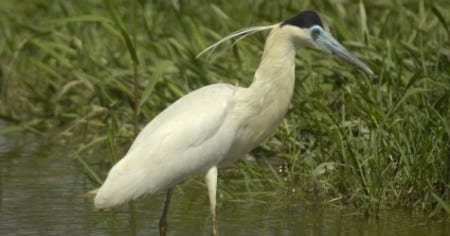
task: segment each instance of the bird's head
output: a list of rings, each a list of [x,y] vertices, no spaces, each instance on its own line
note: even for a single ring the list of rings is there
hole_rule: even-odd
[[[326,53],[331,54],[349,63],[354,65],[371,76],[375,75],[370,68],[364,63],[354,56],[335,39],[333,37],[327,30],[325,30],[320,16],[316,12],[309,10],[301,12],[297,15],[280,23],[271,25],[250,27],[239,30],[223,38],[205,49],[196,56],[198,57],[207,52],[213,51],[219,45],[228,40],[239,37],[238,41],[254,33],[267,30],[272,30],[271,37],[283,37],[294,43],[295,48],[306,47],[310,47],[318,49]],[[271,45],[277,44],[278,40],[272,40]]]
[[[324,27],[321,19],[317,13],[311,10],[307,10],[301,12],[297,15],[283,22],[279,25],[280,29],[290,35],[294,43],[298,47],[302,47],[306,46],[318,49],[328,54],[331,54],[349,63],[354,65],[363,71],[370,75],[374,75],[371,69],[364,63],[354,56],[333,37]]]

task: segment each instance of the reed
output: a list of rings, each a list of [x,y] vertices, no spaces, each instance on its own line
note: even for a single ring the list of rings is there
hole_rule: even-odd
[[[241,199],[239,192],[272,194],[280,190],[296,195],[311,196],[327,204],[353,205],[372,210],[389,207],[412,206],[432,212],[447,212],[450,199],[450,39],[450,4],[446,1],[405,0],[355,1],[189,1],[132,1],[113,0],[97,1],[50,1],[39,0],[30,2],[0,1],[0,119],[8,121],[10,125],[3,132],[30,131],[43,136],[48,132],[60,131],[56,138],[70,139],[82,171],[95,183],[99,183],[109,169],[126,151],[138,130],[172,102],[189,91],[211,83],[223,82],[248,86],[262,52],[265,34],[260,32],[236,43],[231,42],[219,47],[210,55],[195,58],[200,51],[229,33],[248,26],[272,24],[296,14],[301,9],[311,8],[319,11],[335,36],[347,47],[370,66],[377,76],[372,80],[352,68],[314,51],[302,50],[298,55],[296,93],[286,119],[273,137],[233,168],[221,171],[221,190],[227,198]]]

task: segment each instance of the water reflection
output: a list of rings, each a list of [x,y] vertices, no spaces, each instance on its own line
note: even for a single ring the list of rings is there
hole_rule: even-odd
[[[0,136],[0,235],[158,235],[157,227],[164,200],[164,194],[156,195],[136,202],[133,211],[126,205],[109,212],[94,212],[92,202],[82,197],[83,193],[93,188],[91,184],[80,170],[77,162],[61,147],[39,144],[34,137],[10,137]],[[378,219],[362,217],[357,210],[343,210],[331,207],[326,207],[293,199],[287,200],[283,193],[261,194],[244,194],[239,200],[227,198],[218,199],[218,208],[219,229],[222,235],[377,235],[446,235],[450,230],[448,222],[431,221],[425,216],[409,211],[387,211],[382,213]],[[188,181],[175,191],[169,212],[169,235],[210,235],[210,218],[207,191],[201,182],[202,178]],[[234,184],[227,180],[227,184]]]

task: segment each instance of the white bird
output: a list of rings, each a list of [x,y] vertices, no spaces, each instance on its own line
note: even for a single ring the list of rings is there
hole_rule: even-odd
[[[261,62],[255,73],[253,83],[247,88],[219,83],[200,88],[187,94],[179,99],[154,118],[139,134],[124,157],[112,167],[105,181],[96,193],[94,203],[96,208],[109,208],[142,196],[162,191],[167,191],[166,201],[159,225],[160,234],[165,235],[167,227],[166,221],[172,187],[193,175],[206,172],[206,183],[208,188],[212,218],[212,234],[217,236],[216,204],[217,168],[232,163],[257,146],[272,134],[285,115],[293,95],[295,78],[295,56],[298,49],[304,47],[313,47],[343,59],[355,65],[368,74],[373,75],[369,67],[352,55],[325,30],[321,20],[316,12],[307,10],[283,22],[269,26],[251,27],[234,33],[206,49],[201,53],[215,48],[224,41],[237,36],[244,37],[249,34],[265,30],[272,30],[266,40]]]

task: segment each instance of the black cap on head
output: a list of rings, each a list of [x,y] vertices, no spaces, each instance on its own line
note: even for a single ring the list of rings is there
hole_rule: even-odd
[[[323,25],[321,20],[319,16],[315,11],[310,10],[306,10],[301,12],[297,15],[289,19],[288,19],[281,24],[281,27],[285,25],[289,25],[296,26],[302,28],[308,28],[314,25],[318,25],[322,27],[323,29]]]

